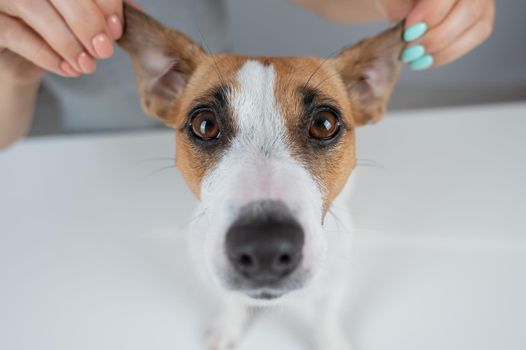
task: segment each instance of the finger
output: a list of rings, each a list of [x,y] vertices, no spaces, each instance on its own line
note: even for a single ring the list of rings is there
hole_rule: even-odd
[[[474,26],[469,29],[457,40],[451,45],[445,49],[434,54],[434,66],[444,65],[452,62],[463,56],[488,39],[492,32],[493,28],[493,22],[490,18],[477,22]]]
[[[123,34],[124,27],[123,0],[95,0],[105,15],[107,20],[108,27],[113,39],[117,40],[121,38]],[[135,8],[143,11],[143,7],[139,4],[133,1],[129,0],[124,1]]]
[[[108,28],[113,40],[117,40],[122,36],[123,32],[123,0],[96,0],[95,2],[99,7],[106,19],[107,24]]]
[[[417,0],[375,0],[375,4],[378,10],[384,18],[385,18],[390,22],[398,22],[405,18],[410,12],[414,7]]]
[[[454,8],[450,12],[446,19],[436,26],[431,28],[418,42],[423,45],[427,53],[433,54],[448,47],[460,36],[482,18],[483,14],[483,8],[480,3],[480,1],[462,0],[455,4]]]
[[[17,4],[12,8],[13,12],[11,16],[20,18],[43,38],[52,49],[66,60],[73,67],[78,71],[83,71],[78,61],[78,57],[84,52],[84,48],[71,31],[56,10],[46,1],[35,1],[31,2],[25,1],[11,2]]]
[[[69,73],[61,69],[61,64],[65,62],[42,38],[29,27],[19,20],[5,15],[0,14],[0,47],[1,47],[17,54],[43,69],[63,76],[74,76]],[[68,64],[67,68],[71,68]]]
[[[408,28],[415,24],[419,22],[424,22],[430,28],[431,28],[441,23],[446,17],[452,9],[458,0],[423,0],[419,2],[409,14],[406,19],[406,28]]]
[[[113,41],[110,37],[109,28],[108,30],[106,19],[96,3],[91,0],[49,0],[61,15],[74,34],[93,57],[104,59],[113,56]]]
[[[106,17],[108,24],[109,29],[113,39],[117,40],[121,38],[123,33],[124,22],[123,7],[124,2],[125,2],[137,9],[141,11],[145,11],[142,5],[131,0],[96,0],[96,2],[99,6]]]

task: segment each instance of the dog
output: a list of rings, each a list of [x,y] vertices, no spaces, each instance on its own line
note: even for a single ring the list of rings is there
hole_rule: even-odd
[[[383,115],[401,68],[399,57],[404,47],[401,24],[343,50],[337,55],[324,60],[311,57],[249,57],[229,55],[209,55],[184,34],[166,27],[144,13],[125,5],[125,33],[118,43],[130,55],[135,67],[142,107],[147,114],[162,121],[176,132],[176,164],[189,188],[200,201],[200,214],[190,228],[189,237],[197,265],[202,266],[212,285],[225,299],[224,311],[209,331],[209,348],[215,350],[233,349],[238,343],[249,319],[251,308],[278,305],[308,306],[315,310],[316,324],[312,332],[316,347],[321,350],[348,350],[350,342],[339,321],[339,311],[346,292],[346,266],[349,247],[348,234],[342,234],[341,226],[352,228],[349,205],[353,182],[351,174],[356,165],[355,130],[360,126],[378,121]],[[338,221],[328,212],[337,208],[342,212]]]

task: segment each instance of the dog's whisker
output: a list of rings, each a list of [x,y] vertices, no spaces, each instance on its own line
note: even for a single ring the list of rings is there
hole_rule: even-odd
[[[201,27],[198,27],[198,31],[202,39],[204,45],[207,52],[209,52],[213,62],[213,65],[221,83],[220,89],[221,88],[225,94],[229,92],[225,90],[226,84],[226,82],[223,76],[220,71],[219,66],[215,57],[212,53],[202,32],[200,28]]]
[[[186,229],[193,223],[198,220],[206,214],[206,212],[207,211],[203,210],[198,213],[198,214],[193,217],[180,227],[182,229]]]
[[[340,76],[340,73],[338,72],[331,75],[330,75],[318,83],[314,88],[316,90],[320,89],[323,85],[325,83],[335,77]]]
[[[356,165],[366,165],[375,166],[384,167],[376,163],[368,162],[361,161],[357,161]]]
[[[347,235],[355,233],[355,231],[353,230],[342,230],[337,229],[333,230],[324,230],[325,232],[330,233],[344,234]]]
[[[157,162],[166,162],[171,164],[175,164],[175,158],[165,157],[160,157],[158,158],[148,158],[137,160],[134,164],[134,165],[138,165],[143,164]]]
[[[145,158],[138,161],[140,162],[144,162],[155,161],[166,160],[173,161],[176,159],[173,157],[155,157],[151,158]]]
[[[152,172],[143,178],[143,180],[144,180],[156,175],[169,169],[176,169],[175,165],[169,165],[171,166],[166,166],[158,169]]]
[[[319,72],[324,64],[330,59],[331,59],[342,50],[339,47],[338,49],[334,51],[327,57],[323,59],[321,63],[320,63],[309,77],[307,80],[307,83],[306,81],[305,86],[309,86],[308,85],[313,77]]]
[[[374,165],[368,164],[357,164],[356,167],[362,167],[373,168],[378,169],[387,170],[387,169],[381,166]]]
[[[359,161],[365,161],[379,164],[380,163],[372,159],[366,158],[361,158],[357,157],[356,159]]]
[[[328,211],[333,217],[335,219],[338,229],[342,223],[345,228],[345,226],[342,220],[337,216],[332,207]]]
[[[376,168],[384,170],[388,170],[385,166],[378,162],[370,159],[367,159],[357,158],[356,166],[359,167],[363,167]]]

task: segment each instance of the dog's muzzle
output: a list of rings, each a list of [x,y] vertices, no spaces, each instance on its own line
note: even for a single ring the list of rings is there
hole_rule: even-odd
[[[304,244],[304,232],[301,226],[292,215],[286,205],[282,201],[267,200],[253,202],[243,207],[240,212],[238,217],[226,232],[225,248],[228,259],[239,285],[244,285],[240,289],[261,290],[283,289],[283,285],[286,281],[298,268],[302,260],[302,252]]]

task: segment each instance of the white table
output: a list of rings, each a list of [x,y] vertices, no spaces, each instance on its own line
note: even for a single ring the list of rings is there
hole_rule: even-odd
[[[402,113],[358,132],[358,155],[363,165],[378,164],[359,167],[361,183],[353,202],[357,226],[355,234],[355,259],[349,262],[349,271],[355,282],[346,311],[346,326],[357,350],[467,350],[526,350],[526,104],[518,104]],[[214,296],[207,293],[193,276],[182,233],[191,215],[193,199],[175,168],[153,173],[172,162],[153,158],[170,157],[175,153],[172,131],[153,131],[141,133],[94,136],[71,136],[28,139],[0,156],[0,349],[10,350],[203,349],[202,334],[208,320],[219,309]],[[252,326],[240,349],[305,349],[305,328],[296,318],[269,312]]]

